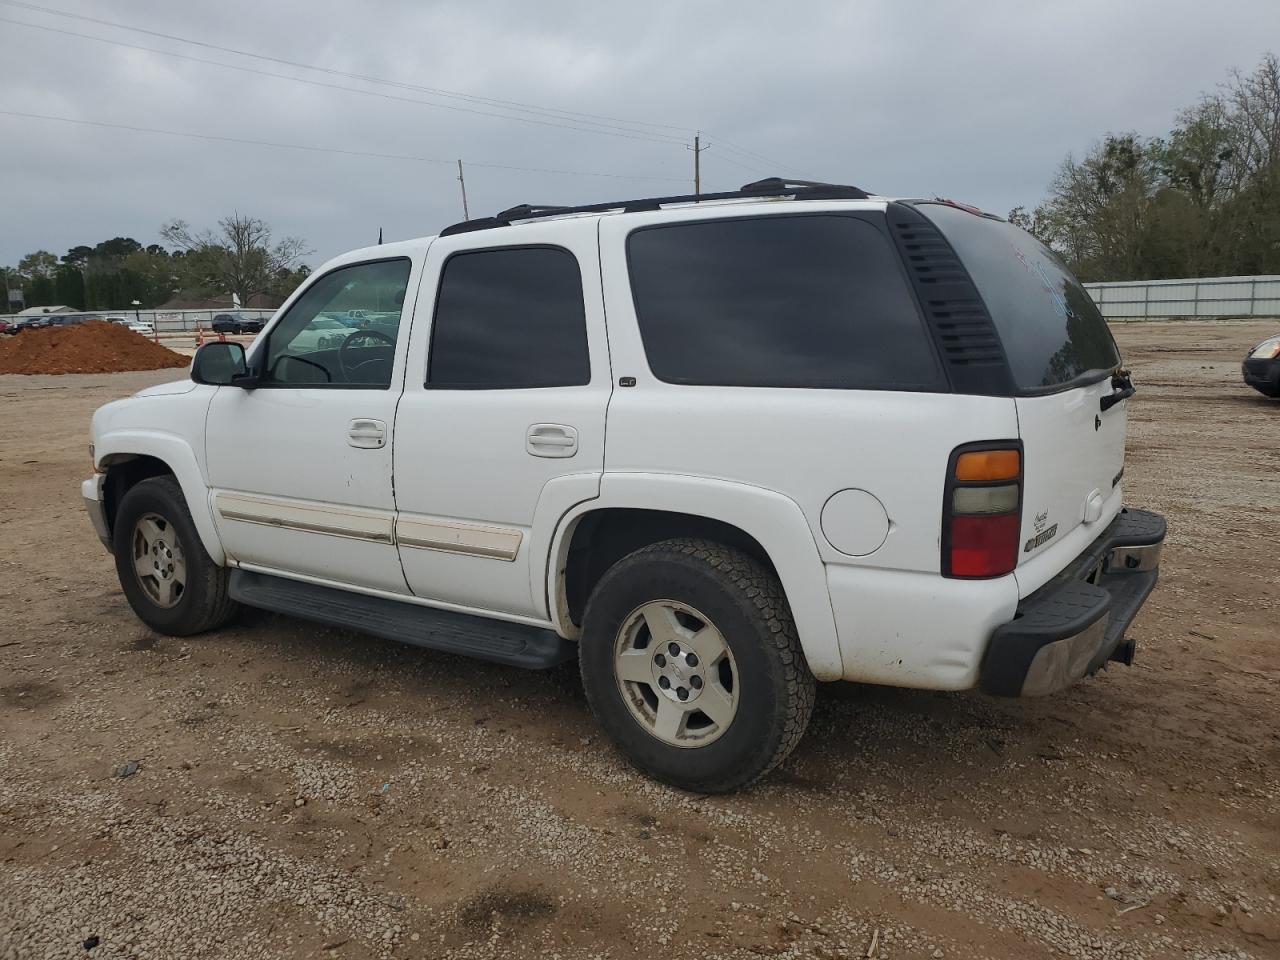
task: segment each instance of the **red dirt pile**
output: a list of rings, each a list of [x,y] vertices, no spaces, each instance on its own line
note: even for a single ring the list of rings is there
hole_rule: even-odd
[[[42,374],[105,373],[185,367],[191,360],[121,325],[100,321],[88,321],[82,324],[25,331],[17,335],[0,337],[0,374]]]

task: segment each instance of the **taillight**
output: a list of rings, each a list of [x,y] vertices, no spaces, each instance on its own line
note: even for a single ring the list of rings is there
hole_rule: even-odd
[[[1015,441],[964,444],[952,453],[948,466],[943,512],[942,569],[944,576],[959,578],[992,578],[1012,572],[1017,563],[1022,493],[1022,450]]]

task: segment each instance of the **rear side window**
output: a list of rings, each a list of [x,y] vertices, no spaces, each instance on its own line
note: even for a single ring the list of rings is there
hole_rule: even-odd
[[[922,202],[916,208],[935,223],[959,256],[983,299],[1000,336],[1017,387],[1024,392],[1041,392],[1101,377],[1118,365],[1120,358],[1112,335],[1095,303],[1059,257],[1031,235],[1007,222],[981,217],[948,205]]]
[[[834,214],[691,222],[636,230],[628,240],[629,269],[638,322],[650,368],[659,379],[672,383],[737,386],[938,390],[945,389],[933,350],[906,282],[897,253],[876,226],[855,217]]]
[[[583,292],[578,261],[567,249],[547,247],[518,247],[459,253],[447,259],[441,277],[434,318],[427,387],[462,389],[498,389],[584,385],[590,378]]]

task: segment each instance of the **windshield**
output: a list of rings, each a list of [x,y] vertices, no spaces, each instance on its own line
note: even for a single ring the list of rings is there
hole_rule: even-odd
[[[1026,392],[1043,392],[1081,380],[1100,377],[1120,364],[1119,354],[1106,322],[1088,293],[1056,254],[1030,234],[1004,221],[988,219],[944,203],[921,203],[916,208],[934,222],[955,250],[974,281],[998,331],[1017,387]]]

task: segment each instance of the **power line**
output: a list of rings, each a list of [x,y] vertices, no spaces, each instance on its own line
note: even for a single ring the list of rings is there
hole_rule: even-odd
[[[720,153],[719,159],[755,174],[765,176],[776,175],[776,167],[774,170],[764,169],[745,163],[728,154]],[[722,142],[718,140],[714,142],[716,146],[723,146]],[[709,148],[710,144],[702,147],[704,152]]]
[[[459,162],[455,159],[443,159],[401,154],[382,153],[242,138],[136,126],[123,124],[0,109],[0,116],[52,121],[136,132],[257,146],[290,149],[367,158],[453,165]],[[663,177],[527,167],[467,160],[470,166],[512,171],[575,176],[586,176],[641,181],[686,182],[685,178]]]
[[[164,56],[216,66],[237,71],[389,100],[531,124],[554,127],[667,145],[684,145],[684,140],[663,135],[655,136],[638,132],[632,133],[581,126],[515,115],[494,113],[450,104],[439,103],[322,81],[276,73],[241,65],[227,63],[161,49],[0,17],[0,22],[7,23],[67,36],[138,50]],[[0,0],[0,3],[10,3],[14,0]]]
[[[96,17],[75,13],[21,0],[0,0],[3,4],[43,14],[76,20],[250,58],[331,75],[501,109],[508,113],[492,113],[408,98],[388,98],[497,118],[535,122],[509,113],[524,113],[543,120],[544,125],[561,126],[567,129],[687,145],[687,139],[658,131],[667,130],[684,133],[687,128],[674,124],[624,119],[613,116],[568,110],[426,86],[296,61]],[[318,84],[303,78],[254,70],[240,66],[88,34],[76,33],[42,25],[0,18],[4,22],[181,59],[351,92],[379,95],[373,92],[338,85]],[[714,134],[707,134],[723,148],[748,162],[737,165],[759,173],[767,172],[749,164],[756,163],[766,165],[773,174],[789,166]]]
[[[79,14],[18,0],[0,0],[1,3],[39,13],[87,22],[205,48],[327,74],[431,94],[546,117],[573,121],[616,130],[646,127],[655,130],[671,130],[683,132],[687,129],[677,125],[624,119],[605,115],[551,108],[523,102],[486,97],[440,88],[430,87],[301,62],[212,43],[109,20]],[[107,42],[105,38],[87,37]]]
[[[707,130],[707,136],[715,141],[720,145],[748,159],[754,160],[776,169],[786,169],[787,165],[741,147],[726,139]],[[7,2],[7,0],[0,0],[0,2]]]

